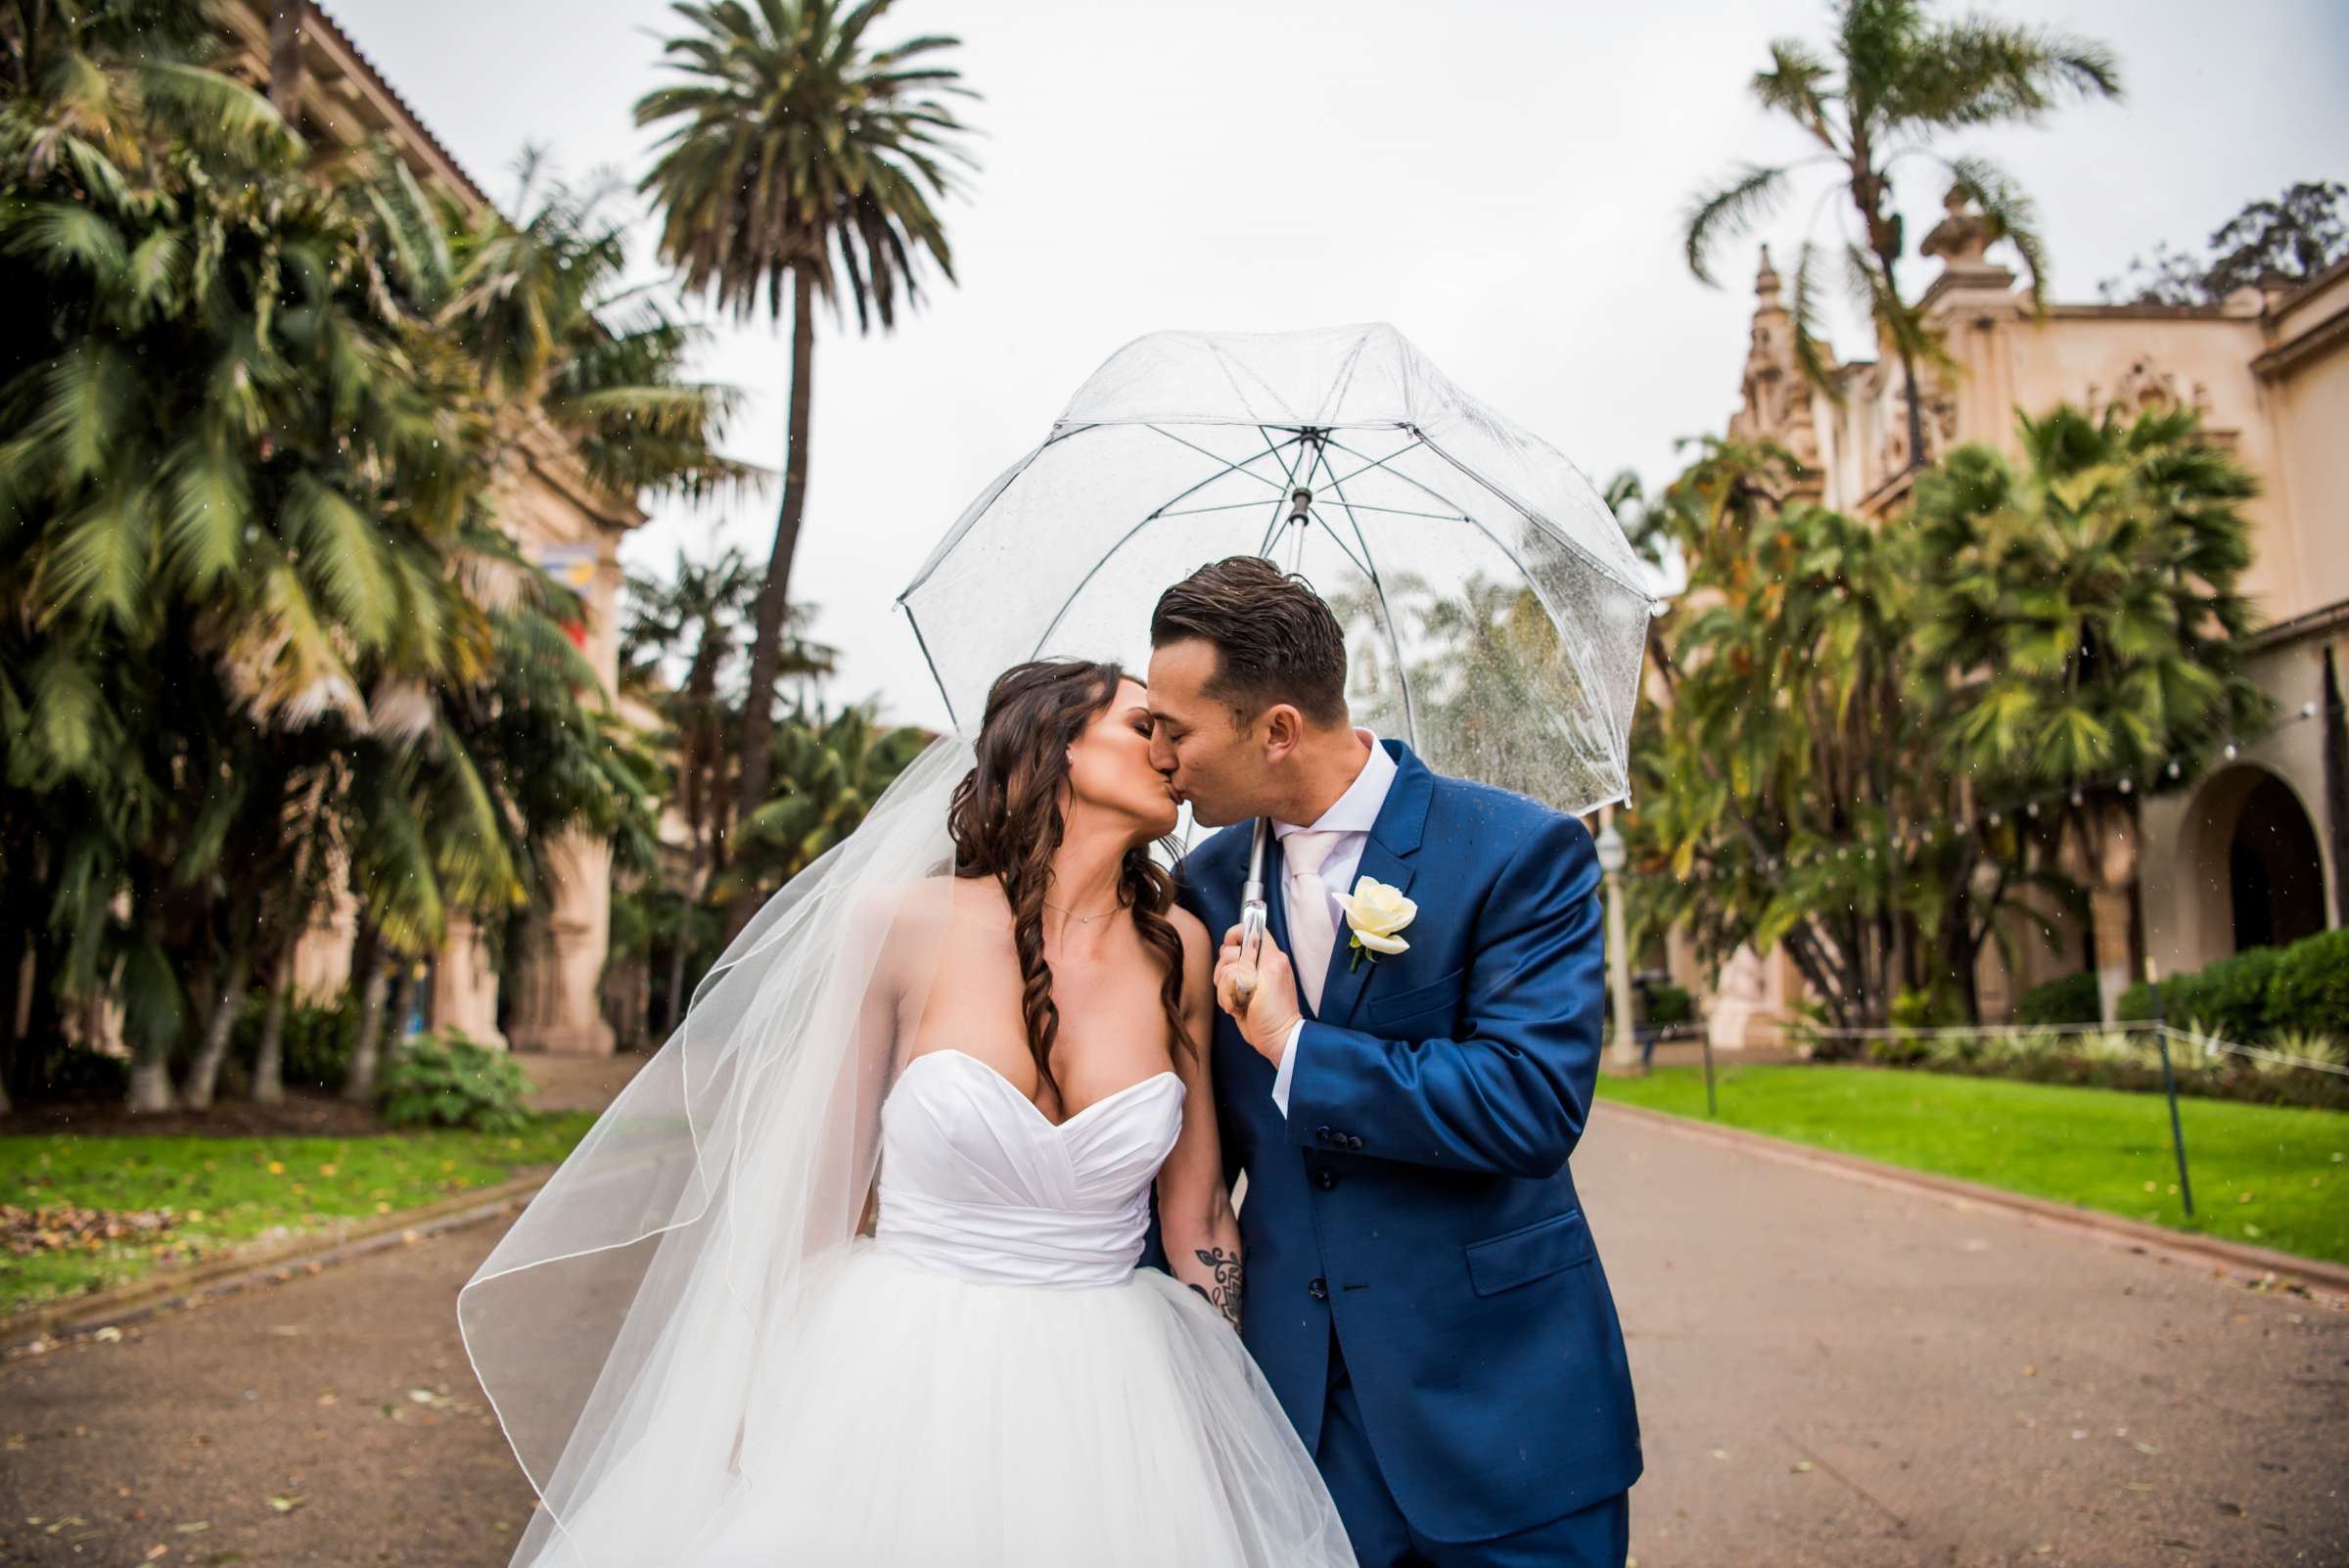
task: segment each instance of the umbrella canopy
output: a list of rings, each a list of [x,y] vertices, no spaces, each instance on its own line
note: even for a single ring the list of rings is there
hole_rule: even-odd
[[[1405,739],[1437,770],[1503,785],[1578,814],[1628,796],[1628,745],[1653,594],[1646,570],[1591,483],[1559,452],[1459,391],[1390,325],[1372,324],[1279,334],[1155,333],[1119,349],[1078,392],[1042,441],[978,495],[900,596],[956,725],[976,724],[990,681],[1008,666],[1046,654],[1121,659],[1137,671],[1147,662],[1149,614],[1162,590],[1209,561],[1262,553],[1302,574],[1335,609],[1348,635],[1350,706],[1358,723]]]

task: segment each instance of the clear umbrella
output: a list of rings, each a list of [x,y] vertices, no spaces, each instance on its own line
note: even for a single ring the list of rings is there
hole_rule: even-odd
[[[1043,441],[980,493],[899,596],[956,724],[975,724],[993,676],[1017,662],[1051,654],[1146,662],[1148,614],[1163,589],[1206,562],[1244,552],[1266,555],[1302,574],[1336,610],[1348,634],[1350,706],[1358,723],[1405,739],[1433,768],[1512,788],[1577,815],[1629,797],[1628,747],[1653,593],[1646,570],[1591,483],[1564,455],[1459,391],[1390,325],[1370,324],[1281,334],[1155,333],[1122,347],[1080,389]]]

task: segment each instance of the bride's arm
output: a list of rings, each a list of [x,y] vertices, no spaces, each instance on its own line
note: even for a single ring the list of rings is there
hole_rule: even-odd
[[[1183,1011],[1187,1041],[1175,1054],[1175,1069],[1187,1085],[1177,1142],[1159,1174],[1157,1194],[1163,1241],[1172,1275],[1213,1303],[1236,1330],[1242,1318],[1243,1273],[1239,1228],[1223,1174],[1209,1051],[1214,1014],[1213,981],[1214,956],[1204,925],[1183,909],[1169,911],[1183,941]]]

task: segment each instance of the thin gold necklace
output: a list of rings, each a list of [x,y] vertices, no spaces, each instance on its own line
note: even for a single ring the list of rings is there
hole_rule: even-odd
[[[1047,907],[1061,913],[1080,924],[1088,924],[1118,912],[1126,906],[1122,903],[1115,903],[1107,909],[1091,916],[1079,916],[1072,911],[1047,899],[1042,900]]]

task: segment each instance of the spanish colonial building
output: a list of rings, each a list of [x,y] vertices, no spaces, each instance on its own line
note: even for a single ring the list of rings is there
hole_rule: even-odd
[[[2015,274],[1985,254],[1991,239],[1982,218],[1956,196],[1921,249],[1942,265],[1920,301],[1958,367],[1955,376],[1919,373],[1927,462],[1960,443],[1983,443],[2017,456],[2016,412],[2039,415],[2067,400],[2092,412],[2188,405],[2201,412],[2205,431],[2258,478],[2261,493],[2244,509],[2253,526],[2253,562],[2241,584],[2262,623],[2246,649],[2249,676],[2276,701],[2280,721],[2182,787],[2149,793],[2094,859],[2067,841],[2067,870],[2092,896],[2086,923],[2050,913],[2056,946],[2018,928],[2019,972],[2009,973],[1990,945],[1976,978],[1986,1019],[2008,1015],[2021,992],[2049,978],[2093,970],[2111,998],[2152,959],[2165,974],[2194,969],[2246,947],[2288,943],[2349,922],[2349,738],[2342,735],[2342,666],[2349,656],[2349,261],[2290,291],[2242,290],[2212,307],[2053,303],[2037,316]],[[1726,427],[1731,439],[1775,439],[1811,469],[1800,495],[1856,516],[1882,520],[1906,507],[1911,483],[1904,384],[1896,359],[1829,365],[1836,397],[1807,382],[1796,363],[1791,317],[1765,249],[1738,406]],[[1677,941],[1671,956],[1676,979],[1708,993],[1715,1043],[1732,1046],[1774,1039],[1804,983],[1788,957],[1742,951],[1713,976]]]
[[[535,917],[520,962],[500,976],[474,925],[452,913],[443,947],[424,963],[413,1022],[460,1030],[478,1040],[530,1050],[610,1053],[615,1036],[598,1009],[611,908],[611,866],[606,845],[576,834],[557,849],[553,903]],[[350,39],[317,5],[300,0],[233,0],[224,10],[236,50],[227,69],[269,96],[327,166],[372,141],[386,141],[425,186],[446,195],[468,215],[485,210],[489,200]],[[542,428],[500,481],[497,519],[539,565],[584,599],[585,621],[572,632],[610,694],[617,679],[620,539],[646,520],[634,500],[597,487],[559,434]],[[296,949],[297,988],[306,995],[332,994],[348,981],[354,915],[349,890],[339,881]]]

